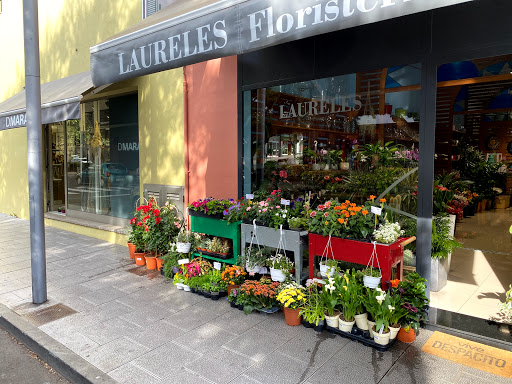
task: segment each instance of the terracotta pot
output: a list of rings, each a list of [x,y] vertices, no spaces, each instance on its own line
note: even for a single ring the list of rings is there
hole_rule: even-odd
[[[409,328],[409,332],[408,330],[407,332],[403,326],[398,333],[397,338],[399,340],[402,342],[407,343],[411,343],[415,340],[416,336],[416,335],[413,329],[411,328]]]
[[[135,259],[135,257],[136,245],[130,242],[128,242],[128,247],[130,259]]]
[[[145,253],[135,253],[134,256],[135,256],[136,264],[140,266],[142,266],[146,264],[145,257]]]
[[[301,324],[301,317],[299,313],[300,311],[300,308],[294,309],[287,308],[283,306],[283,310],[286,324],[292,326],[297,326]]]
[[[154,256],[147,255],[146,258],[146,266],[148,270],[155,270],[157,267],[156,257]]]
[[[227,287],[227,291],[228,297],[232,289],[235,289],[240,287],[240,285],[228,285]]]
[[[160,270],[160,268],[161,268],[163,264],[163,260],[159,257],[157,257],[156,260],[157,265],[157,269]]]

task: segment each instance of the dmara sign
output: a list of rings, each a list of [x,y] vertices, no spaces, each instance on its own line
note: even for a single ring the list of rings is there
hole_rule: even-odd
[[[9,116],[3,117],[4,120],[5,118],[5,128],[7,129],[21,127],[25,127],[27,122],[26,113],[22,113]]]
[[[94,87],[102,85],[216,58],[240,54],[287,42],[317,35],[461,3],[469,2],[473,0],[259,0],[222,0],[210,5],[171,19],[123,35],[91,47],[91,70]]]

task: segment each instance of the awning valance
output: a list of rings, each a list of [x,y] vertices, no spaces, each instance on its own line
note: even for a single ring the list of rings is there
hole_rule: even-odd
[[[117,35],[91,48],[91,69],[93,84],[97,86],[221,57],[236,55],[279,44],[312,36],[447,6],[468,2],[473,0],[219,0],[176,0],[173,4]]]
[[[85,72],[47,83],[41,85],[41,102],[42,124],[46,124],[80,118],[80,100],[83,93],[92,88],[92,83],[90,72]],[[14,96],[0,103],[0,130],[2,130],[26,126],[26,98],[24,90]]]

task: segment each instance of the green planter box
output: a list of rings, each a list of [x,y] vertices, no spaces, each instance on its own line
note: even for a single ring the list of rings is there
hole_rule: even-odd
[[[202,255],[204,258],[231,264],[236,264],[240,255],[241,235],[241,221],[235,222],[228,224],[226,220],[222,220],[209,217],[191,216],[190,215],[191,231],[224,238],[231,239],[233,243],[233,257],[229,259],[223,259],[217,258],[207,255]],[[193,255],[197,256],[200,254],[196,253]]]

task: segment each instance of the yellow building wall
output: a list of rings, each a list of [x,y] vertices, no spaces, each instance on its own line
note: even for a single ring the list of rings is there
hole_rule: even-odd
[[[44,83],[90,70],[90,57],[89,48],[142,19],[142,0],[107,1],[103,0],[39,0],[40,61],[41,65],[41,82]],[[0,131],[0,212],[15,215],[25,219],[29,219],[28,206],[28,185],[26,128],[17,128],[12,130]],[[2,12],[0,16],[0,51],[2,55],[0,62],[0,102],[14,95],[22,90],[25,82],[24,77],[23,1],[6,0],[2,2]]]

